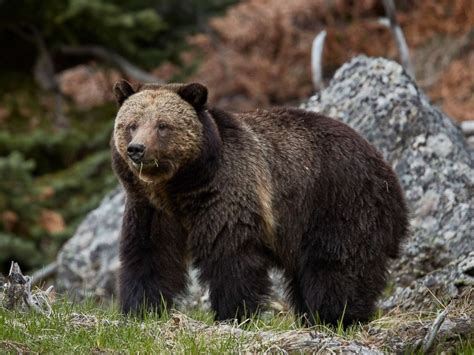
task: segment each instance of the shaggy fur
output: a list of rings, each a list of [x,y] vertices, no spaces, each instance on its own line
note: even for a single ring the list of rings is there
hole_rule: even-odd
[[[288,295],[294,310],[313,324],[316,318],[334,324],[344,312],[344,324],[367,320],[374,310],[375,301],[386,285],[388,259],[398,256],[400,243],[408,232],[407,211],[401,189],[394,173],[378,152],[353,130],[341,122],[313,113],[297,109],[276,109],[236,114],[206,108],[207,89],[201,85],[144,86],[136,93],[127,82],[116,84],[115,92],[121,108],[118,113],[112,142],[113,168],[126,190],[127,198],[120,248],[122,266],[119,284],[122,312],[137,312],[142,304],[160,310],[162,300],[169,305],[177,295],[186,290],[188,262],[192,262],[200,271],[200,280],[209,285],[211,304],[218,320],[245,317],[259,310],[267,301],[270,289],[269,267],[281,268],[288,280]],[[134,164],[127,157],[126,148],[129,143],[146,144],[145,165]]]

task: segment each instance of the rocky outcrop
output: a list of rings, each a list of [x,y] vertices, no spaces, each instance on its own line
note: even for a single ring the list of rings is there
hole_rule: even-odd
[[[391,309],[397,307],[402,310],[421,311],[434,310],[449,304],[451,300],[459,297],[468,291],[472,292],[474,298],[474,265],[474,251],[466,255],[462,255],[456,260],[443,267],[413,281],[406,287],[397,286],[388,298],[387,298],[379,305],[384,309]]]
[[[395,262],[392,268],[394,293],[381,304],[386,308],[410,302],[416,307],[430,285],[441,284],[439,297],[451,297],[472,286],[472,267],[464,266],[472,264],[474,245],[473,191],[474,175],[471,156],[466,149],[465,141],[459,129],[451,120],[430,104],[425,96],[397,63],[379,58],[357,57],[339,69],[327,88],[310,99],[303,106],[308,109],[321,112],[343,121],[357,130],[379,149],[396,170],[404,189],[412,214],[412,233],[404,248],[401,258]],[[89,215],[81,225],[75,235],[64,247],[59,256],[59,268],[58,283],[63,289],[67,289],[78,295],[88,293],[103,296],[111,295],[114,291],[115,275],[118,267],[117,244],[123,205],[123,192],[119,189],[109,195],[98,208]],[[206,299],[204,290],[194,283],[190,296],[183,301],[186,306],[200,304]],[[276,292],[281,296],[281,281],[276,283]],[[458,282],[462,277],[466,282]]]
[[[67,290],[70,295],[80,298],[87,296],[110,298],[115,292],[115,288],[117,273],[119,267],[118,248],[118,243],[125,198],[122,188],[117,188],[106,196],[98,208],[91,212],[80,225],[74,235],[63,247],[58,256],[58,265],[57,286],[59,290]]]

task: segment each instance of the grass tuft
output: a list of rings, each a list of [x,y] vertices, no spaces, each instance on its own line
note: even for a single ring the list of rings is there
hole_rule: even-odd
[[[253,316],[242,324],[229,323],[215,324],[213,313],[198,309],[189,310],[186,315],[175,311],[161,314],[145,313],[143,319],[122,316],[114,302],[109,302],[99,305],[91,298],[81,303],[74,303],[63,297],[58,299],[53,306],[53,313],[49,318],[38,313],[15,310],[10,311],[0,307],[0,353],[10,352],[15,353],[27,352],[50,353],[86,353],[95,352],[158,353],[215,354],[245,352],[281,352],[304,351],[299,347],[310,346],[304,350],[318,350],[317,346],[329,351],[352,344],[361,344],[367,349],[382,349],[416,353],[420,349],[414,345],[423,338],[436,316],[435,312],[428,313],[416,312],[403,312],[396,309],[386,314],[379,313],[370,323],[343,327],[343,316],[336,326],[320,324],[310,328],[305,328],[302,321],[289,312],[264,312],[259,316]],[[439,347],[435,347],[435,352],[446,349],[462,354],[473,354],[472,334],[456,339],[450,339],[449,347],[445,347],[444,339],[440,339]],[[472,313],[472,301],[470,293],[465,299],[461,299],[449,314],[459,319]],[[312,341],[316,342],[312,345],[307,345]],[[330,344],[332,348],[324,348]]]

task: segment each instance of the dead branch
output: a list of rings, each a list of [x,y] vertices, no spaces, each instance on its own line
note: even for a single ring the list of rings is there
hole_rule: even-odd
[[[69,127],[69,122],[63,110],[63,97],[59,88],[59,84],[55,75],[54,63],[52,57],[45,40],[38,28],[33,25],[18,24],[10,27],[11,30],[23,39],[32,43],[36,46],[38,54],[34,65],[33,72],[35,80],[42,89],[53,93],[55,97],[55,102],[56,106],[55,110],[54,119],[55,126],[60,129]]]
[[[408,47],[402,30],[396,18],[396,10],[395,5],[393,0],[382,0],[385,11],[388,18],[388,24],[390,28],[395,39],[396,44],[398,49],[400,58],[402,65],[410,76],[414,77],[414,73],[412,64],[410,58]],[[383,20],[381,23],[386,24]]]
[[[1,300],[4,307],[11,310],[13,309],[20,308],[25,305],[29,308],[48,317],[52,314],[52,309],[49,300],[49,295],[52,290],[52,286],[45,292],[41,291],[32,293],[31,289],[32,283],[32,277],[23,275],[19,266],[18,263],[12,261],[11,266],[6,285],[4,287],[3,296]]]
[[[355,341],[349,341],[332,335],[305,329],[281,332],[269,331],[252,332],[227,324],[219,324],[210,326],[198,321],[191,319],[180,313],[174,313],[171,320],[174,327],[184,328],[187,332],[205,335],[212,337],[216,337],[234,336],[245,341],[242,344],[246,344],[242,352],[256,352],[260,351],[264,348],[270,347],[281,352],[323,351],[328,352],[334,351],[339,352],[343,350],[350,353],[381,354],[382,352],[369,345],[362,345]]]
[[[423,353],[427,353],[432,347],[434,344],[437,335],[439,331],[441,326],[445,320],[448,313],[448,308],[450,307],[446,307],[442,312],[440,312],[427,333],[422,343],[422,349]]]
[[[163,81],[141,69],[120,55],[100,46],[64,46],[60,48],[61,52],[67,55],[88,55],[93,56],[107,62],[109,62],[116,66],[127,76],[143,83],[163,83]]]
[[[55,96],[55,109],[54,122],[56,127],[61,129],[69,127],[69,122],[64,113],[63,106],[63,99],[55,73],[54,63],[50,51],[49,51],[43,36],[37,28],[31,25],[32,39],[36,46],[38,51],[38,55],[34,67],[34,76],[36,81],[43,90],[51,91]]]
[[[15,308],[17,304],[19,304],[22,298],[25,285],[26,281],[22,274],[20,269],[17,263],[12,262],[7,280],[6,286],[4,287],[6,291],[3,299],[3,303],[4,307],[10,310]]]
[[[32,285],[35,285],[47,278],[53,275],[57,272],[57,268],[58,268],[57,262],[53,262],[40,269],[33,273],[32,278]]]
[[[316,90],[320,90],[324,88],[323,78],[322,63],[323,58],[322,58],[324,46],[324,42],[327,34],[325,30],[323,30],[315,37],[312,44],[311,59],[311,64],[313,85]]]
[[[28,276],[24,276],[27,281],[25,285],[25,289],[23,293],[23,298],[24,302],[28,305],[28,307],[39,313],[43,314],[47,316],[51,316],[52,310],[47,298],[47,295],[45,296],[40,293],[33,295],[31,292],[31,284],[32,278]],[[51,291],[48,289],[48,293]]]

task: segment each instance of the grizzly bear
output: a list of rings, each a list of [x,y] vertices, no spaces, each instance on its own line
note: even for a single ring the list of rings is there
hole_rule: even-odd
[[[373,312],[376,300],[386,285],[388,260],[398,256],[400,244],[408,232],[407,208],[396,175],[375,148],[347,125],[319,114],[294,108],[279,108],[241,113],[232,113],[207,107],[207,88],[200,84],[146,84],[135,90],[127,81],[120,81],[113,88],[119,107],[111,143],[113,167],[127,194],[120,245],[119,299],[122,311],[127,314],[160,309],[186,290],[188,265],[192,263],[199,271],[199,281],[209,286],[211,305],[217,320],[248,317],[264,307],[270,292],[269,268],[276,267],[286,276],[288,299],[295,312],[312,325],[317,320],[333,324],[342,319],[344,324],[367,320]]]

